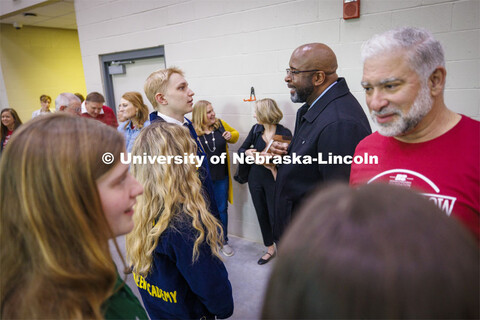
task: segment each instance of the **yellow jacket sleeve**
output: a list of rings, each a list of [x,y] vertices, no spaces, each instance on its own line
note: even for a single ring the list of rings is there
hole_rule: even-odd
[[[232,135],[230,140],[226,141],[228,142],[226,147],[227,159],[228,177],[229,181],[228,200],[230,204],[233,204],[233,191],[231,173],[231,169],[229,153],[228,148],[228,143],[235,143],[238,141],[239,137],[239,132],[226,123],[224,120],[220,119],[221,122],[226,131],[229,131]]]

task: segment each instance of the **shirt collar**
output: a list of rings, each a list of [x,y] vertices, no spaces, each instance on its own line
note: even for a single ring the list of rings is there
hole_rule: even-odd
[[[309,109],[324,95],[326,94],[328,90],[329,90],[339,81],[336,81],[334,82],[322,92],[318,98],[309,106]]]
[[[81,112],[82,114],[87,113],[88,113],[88,112],[85,105],[85,101],[83,101],[81,105]],[[103,105],[100,113],[100,114],[104,114]]]
[[[186,123],[188,124],[188,123],[185,118],[183,122],[178,121],[178,120],[161,113],[158,110],[157,112],[157,116],[158,116],[165,120],[166,122],[170,123],[179,124],[177,125],[182,125]]]

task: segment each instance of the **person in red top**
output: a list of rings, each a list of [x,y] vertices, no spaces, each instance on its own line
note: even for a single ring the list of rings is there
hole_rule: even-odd
[[[22,123],[17,113],[14,109],[10,108],[5,108],[1,110],[1,115],[0,146],[0,154],[6,146],[9,140],[13,133]]]
[[[368,183],[380,182],[397,185],[417,190],[443,210],[447,215],[456,217],[468,227],[479,240],[480,184],[480,122],[454,112],[445,106],[444,95],[446,73],[444,56],[441,44],[426,30],[406,27],[377,35],[365,43],[362,49],[362,57],[364,64],[362,84],[366,93],[366,100],[373,122],[377,125],[378,131],[367,137],[359,143],[354,156],[375,155],[378,159],[378,164],[352,164],[350,182],[352,186]]]
[[[87,95],[84,103],[82,105],[81,116],[89,118],[93,118],[113,127],[116,128],[118,127],[117,119],[113,110],[109,107],[104,104],[105,100],[102,94],[96,92],[92,92]]]

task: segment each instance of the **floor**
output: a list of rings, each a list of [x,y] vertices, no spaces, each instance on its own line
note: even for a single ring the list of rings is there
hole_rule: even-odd
[[[264,292],[274,260],[271,262],[261,266],[257,264],[257,260],[262,256],[266,249],[262,244],[249,241],[235,236],[229,235],[229,243],[236,253],[230,257],[225,257],[224,262],[229,273],[229,278],[232,285],[235,308],[233,315],[228,319],[240,319],[244,320],[251,319],[259,319],[263,298]],[[121,261],[113,245],[111,245],[112,256],[117,264],[119,271],[124,270]],[[141,301],[140,295],[130,274],[126,282]],[[118,237],[117,241],[122,251],[124,251],[125,243],[125,237]]]

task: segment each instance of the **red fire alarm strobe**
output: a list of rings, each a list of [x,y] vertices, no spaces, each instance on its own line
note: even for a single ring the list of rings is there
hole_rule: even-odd
[[[348,19],[359,18],[360,14],[360,0],[343,0],[343,17],[346,21]]]

